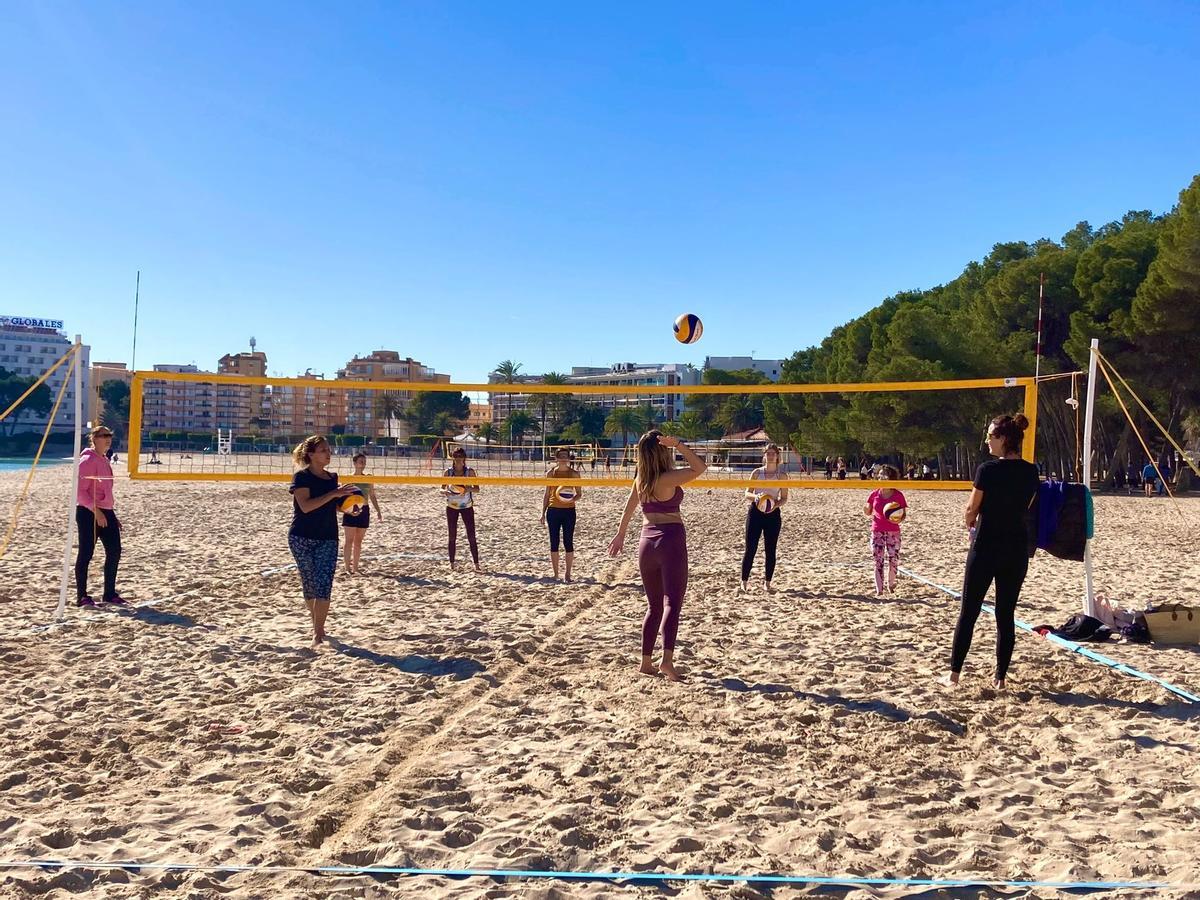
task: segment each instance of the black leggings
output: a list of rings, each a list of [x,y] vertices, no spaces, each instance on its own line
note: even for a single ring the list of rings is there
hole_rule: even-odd
[[[995,581],[995,614],[997,630],[995,679],[1006,678],[1015,642],[1015,609],[1028,567],[1026,544],[1016,545],[971,549],[967,558],[959,619],[955,628],[951,662],[951,672],[960,672],[972,642],[973,629],[989,586]]]
[[[447,507],[446,514],[449,535],[448,546],[449,558],[451,563],[455,562],[458,521],[460,515],[465,526],[469,546],[473,561],[477,566],[479,559],[475,528],[475,521],[473,508],[460,509]]]
[[[576,508],[564,508],[548,507],[546,512],[550,541],[550,549],[553,554],[559,552],[560,536],[566,553],[574,553],[573,535],[576,523]]]
[[[96,539],[99,538],[105,549],[103,600],[107,600],[116,595],[116,581],[121,554],[120,525],[113,510],[102,510],[109,524],[103,528],[98,528],[93,510],[83,506],[77,506],[76,519],[78,534],[78,552],[75,564],[75,575],[78,600],[87,595],[88,570],[94,555]]]
[[[765,580],[771,581],[775,570],[777,545],[782,525],[782,517],[778,508],[770,513],[763,513],[752,503],[748,508],[745,525],[745,549],[742,561],[742,581],[749,580],[753,560],[757,552],[760,536],[764,537],[765,557]]]

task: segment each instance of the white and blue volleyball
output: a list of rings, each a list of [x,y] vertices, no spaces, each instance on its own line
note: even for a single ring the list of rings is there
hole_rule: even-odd
[[[693,314],[685,313],[676,318],[673,328],[676,339],[680,342],[686,344],[692,344],[699,340],[703,332],[703,326],[699,317]]]

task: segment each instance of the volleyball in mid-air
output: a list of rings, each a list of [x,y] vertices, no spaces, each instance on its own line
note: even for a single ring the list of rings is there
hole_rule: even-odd
[[[894,523],[900,523],[906,518],[906,508],[899,503],[894,501],[886,502],[882,511],[885,518]]]
[[[366,505],[366,498],[360,493],[355,493],[344,498],[340,506],[342,512],[351,515],[358,515],[363,511]]]
[[[577,494],[575,488],[570,486],[561,486],[557,488],[556,493],[560,501],[567,502],[575,501]]]
[[[451,484],[446,487],[449,494],[460,495],[466,493],[466,486],[459,484]]]
[[[764,494],[759,494],[755,502],[755,504],[759,511],[765,514],[769,514],[775,510],[777,506],[777,502],[770,495]]]
[[[686,344],[692,344],[699,340],[703,332],[703,326],[699,317],[693,314],[685,313],[676,318],[673,328],[676,339],[680,342]]]

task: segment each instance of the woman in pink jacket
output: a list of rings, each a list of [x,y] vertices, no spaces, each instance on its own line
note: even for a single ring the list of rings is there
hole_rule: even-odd
[[[121,553],[120,524],[113,510],[113,472],[106,455],[112,444],[112,431],[103,426],[97,426],[90,433],[90,447],[84,450],[80,457],[76,517],[79,540],[75,569],[78,607],[91,607],[97,605],[86,589],[89,565],[93,557],[97,538],[103,544],[105,551],[103,602],[123,605],[126,601],[116,592],[116,581]]]

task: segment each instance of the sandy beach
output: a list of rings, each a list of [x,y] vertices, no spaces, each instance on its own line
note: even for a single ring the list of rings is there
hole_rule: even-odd
[[[761,555],[749,595],[737,594],[744,502],[735,490],[690,491],[684,504],[692,575],[677,652],[684,685],[636,675],[638,630],[644,608],[633,540],[615,561],[605,555],[624,497],[618,490],[591,490],[580,504],[575,584],[552,583],[536,487],[485,490],[477,507],[484,574],[447,569],[443,509],[432,488],[381,486],[384,517],[366,535],[363,576],[338,576],[328,627],[332,648],[314,654],[286,537],[292,506],[285,485],[117,481],[117,509],[125,526],[121,589],[134,608],[67,611],[66,624],[47,629],[57,601],[69,469],[40,470],[0,573],[8,629],[0,642],[0,833],[5,857],[313,866],[327,864],[1059,880],[1156,879],[1200,883],[1200,710],[1165,691],[1019,632],[1008,693],[990,691],[994,620],[982,616],[960,690],[949,694],[934,682],[945,670],[958,602],[935,589],[903,577],[896,598],[875,599],[861,507],[867,491],[797,491],[786,508],[775,594],[761,592]],[[509,881],[109,872],[0,870],[0,897],[738,897],[810,896],[814,888]],[[1200,604],[1200,503],[1120,496],[1097,497],[1096,588],[1126,606],[1161,600]],[[910,493],[903,566],[941,585],[960,588],[966,548],[959,493]],[[1032,561],[1017,618],[1058,625],[1080,608],[1082,566],[1040,554]],[[1096,650],[1200,694],[1200,648],[1107,644]],[[839,896],[1055,896],[1055,891],[941,891],[910,887],[836,890]],[[10,509],[24,475],[0,473],[0,497]],[[103,551],[98,548],[92,583],[98,589]]]

